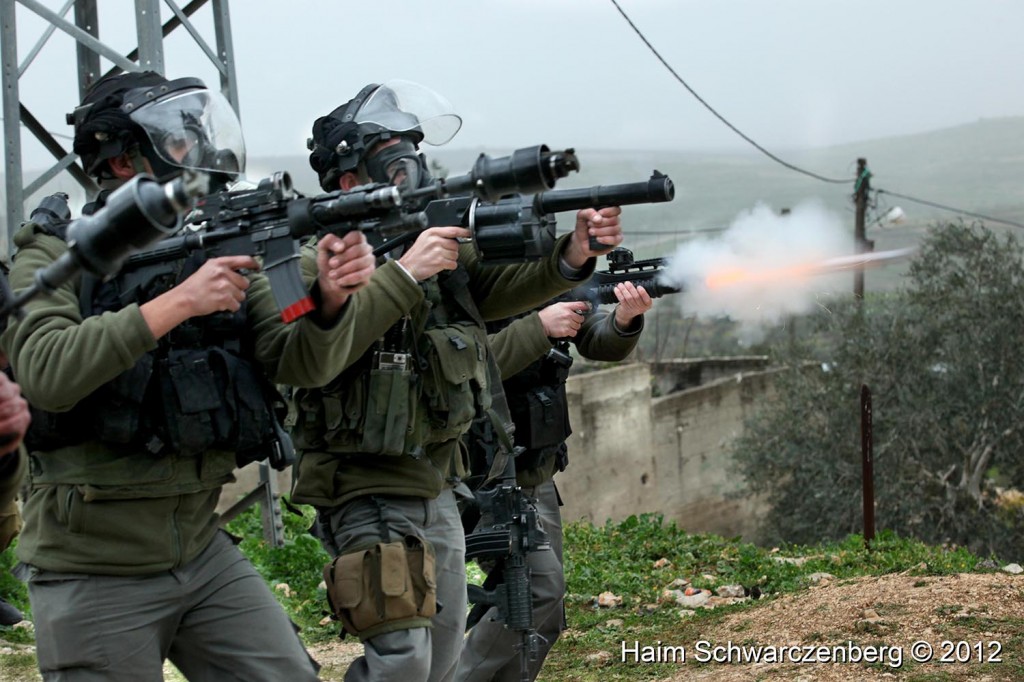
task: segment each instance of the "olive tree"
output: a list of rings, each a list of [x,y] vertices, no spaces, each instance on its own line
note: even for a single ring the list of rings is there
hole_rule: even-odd
[[[957,223],[935,227],[927,235],[903,285],[897,293],[868,297],[860,308],[849,302],[813,318],[816,347],[825,353],[808,365],[807,346],[780,345],[777,356],[788,366],[776,384],[777,397],[750,422],[735,447],[736,461],[751,490],[763,494],[772,507],[763,527],[770,539],[807,543],[862,530],[860,410],[860,386],[869,385],[873,395],[876,526],[936,543],[949,542],[1008,557],[1021,552],[1024,526],[1020,490],[1024,490],[1024,359],[1021,341],[1024,336],[1024,261],[1020,241],[1011,232],[1000,236],[982,225]]]

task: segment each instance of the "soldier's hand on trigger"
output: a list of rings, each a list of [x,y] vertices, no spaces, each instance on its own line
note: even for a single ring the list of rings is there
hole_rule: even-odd
[[[350,231],[343,238],[333,234],[329,234],[320,239],[317,244],[318,282],[322,301],[321,314],[328,319],[333,318],[344,305],[350,296],[367,284],[375,268],[375,261],[372,250],[363,233],[359,231]]]
[[[19,386],[4,374],[0,372],[0,458],[16,451],[25,435],[31,420],[28,403],[21,395]]]
[[[564,256],[569,265],[576,268],[582,267],[587,259],[595,256],[604,254],[623,242],[622,230],[620,221],[621,207],[607,207],[599,210],[591,209],[583,209],[578,212],[574,232]],[[604,247],[596,251],[591,248],[590,237],[596,238]]]
[[[444,270],[454,270],[457,266],[459,251],[459,243],[456,239],[472,237],[472,232],[465,228],[449,226],[429,228],[421,233],[406,253],[399,259],[399,263],[418,281],[422,281]]]
[[[619,302],[615,311],[615,321],[619,328],[624,330],[631,326],[634,319],[648,311],[653,307],[653,300],[643,287],[637,287],[631,282],[619,282],[614,288],[614,293]]]
[[[575,337],[581,327],[586,315],[590,308],[590,303],[574,301],[572,302],[562,302],[553,304],[541,310],[538,314],[546,335],[551,338],[555,339]]]
[[[246,297],[246,291],[250,285],[248,278],[239,270],[256,271],[260,269],[258,262],[250,256],[224,256],[207,260],[200,268],[177,287],[178,292],[183,298],[191,317],[196,317],[224,311],[234,312],[240,309]]]

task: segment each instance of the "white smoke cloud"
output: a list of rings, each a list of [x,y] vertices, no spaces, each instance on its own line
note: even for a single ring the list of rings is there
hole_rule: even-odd
[[[819,305],[821,300],[836,291],[849,290],[852,286],[852,274],[820,276],[802,276],[784,273],[788,269],[854,253],[853,228],[817,201],[806,201],[782,216],[763,202],[740,214],[726,231],[716,238],[695,240],[683,244],[670,260],[664,278],[671,283],[684,286],[685,292],[679,297],[684,313],[707,317],[727,316],[740,323],[751,341],[763,327],[776,323],[790,315],[807,313]],[[735,282],[709,287],[708,277],[733,276]]]

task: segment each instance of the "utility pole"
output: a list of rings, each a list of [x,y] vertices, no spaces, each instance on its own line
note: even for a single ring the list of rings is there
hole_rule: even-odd
[[[865,224],[871,173],[867,167],[866,158],[857,158],[857,174],[853,197],[855,205],[855,253],[859,254],[873,251],[874,242],[866,239]],[[862,303],[864,295],[864,269],[857,268],[854,273],[854,285],[853,292],[858,306]]]

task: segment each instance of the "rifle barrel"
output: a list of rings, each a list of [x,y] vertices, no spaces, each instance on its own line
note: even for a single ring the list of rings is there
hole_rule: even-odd
[[[649,180],[641,182],[542,192],[535,197],[535,206],[539,214],[555,213],[593,207],[597,208],[645,203],[659,203],[672,201],[674,197],[674,185],[669,177],[655,171]]]

